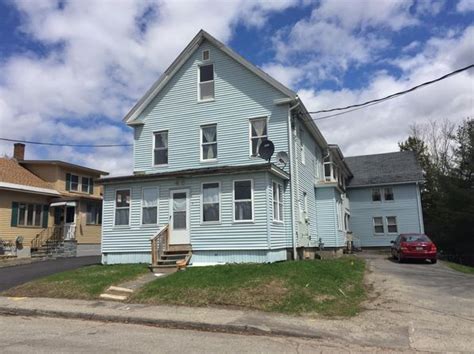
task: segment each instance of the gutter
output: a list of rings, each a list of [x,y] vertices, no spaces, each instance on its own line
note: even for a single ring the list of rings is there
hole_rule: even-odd
[[[17,191],[21,191],[36,194],[38,194],[56,196],[60,196],[60,193],[58,191],[51,189],[30,186],[11,183],[5,182],[0,182],[0,189],[3,189]]]
[[[293,258],[296,261],[298,257],[297,252],[297,247],[296,243],[297,241],[296,234],[296,230],[295,223],[296,225],[295,210],[295,205],[294,194],[296,186],[295,179],[294,167],[294,163],[293,159],[294,155],[293,148],[293,139],[291,123],[291,119],[292,111],[300,105],[300,100],[294,105],[289,107],[288,114],[288,135],[289,147],[290,169],[290,185],[291,211],[292,221],[291,225],[292,231]],[[297,189],[295,193],[298,193]]]

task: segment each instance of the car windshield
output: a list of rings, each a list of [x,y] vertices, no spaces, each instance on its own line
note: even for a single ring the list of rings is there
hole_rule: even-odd
[[[402,241],[405,242],[429,242],[430,240],[426,235],[422,234],[413,234],[411,235],[405,235],[402,237]]]

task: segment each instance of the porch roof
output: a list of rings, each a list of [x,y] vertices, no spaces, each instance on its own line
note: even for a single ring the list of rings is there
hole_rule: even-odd
[[[257,164],[238,166],[221,166],[200,168],[183,170],[166,172],[143,174],[138,174],[122,176],[102,178],[97,181],[104,184],[120,183],[124,182],[153,180],[190,177],[206,175],[217,175],[234,174],[246,172],[269,172],[285,180],[289,180],[289,175],[286,171],[271,163],[260,163],[262,164]]]

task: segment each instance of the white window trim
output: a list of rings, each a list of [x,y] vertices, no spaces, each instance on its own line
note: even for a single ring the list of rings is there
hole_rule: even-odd
[[[383,191],[383,198],[384,202],[391,203],[395,202],[395,194],[393,188],[394,187],[382,187]],[[387,200],[385,197],[385,189],[391,189],[393,198],[392,200]]]
[[[267,134],[266,137],[268,141],[269,139],[269,116],[254,116],[256,117],[252,117],[248,118],[248,127],[249,131],[248,136],[249,150],[249,154],[250,158],[260,158],[258,152],[257,150],[257,155],[253,155],[252,152],[252,120],[265,119],[266,121]]]
[[[20,202],[18,202],[17,223],[16,227],[29,228],[43,228],[43,216],[44,214],[43,205],[38,203]],[[32,225],[27,225],[28,215],[28,207],[29,205],[33,205],[33,212]],[[24,205],[25,207],[25,216],[24,220],[25,222],[24,224],[20,224],[20,205]],[[39,225],[35,225],[35,221],[37,217],[36,208],[37,205],[39,205],[41,209],[39,217],[39,221],[40,221]]]
[[[211,57],[210,56],[210,50],[208,49],[206,49],[202,51],[202,54],[201,59],[203,62],[207,62],[210,61]],[[208,59],[204,59],[204,53],[207,52],[208,54]]]
[[[170,134],[168,129],[164,129],[166,130],[153,131],[152,136],[153,141],[152,146],[152,166],[155,167],[167,167],[169,164],[169,159],[170,155],[169,153],[170,147],[169,149],[170,143]],[[164,164],[155,164],[155,150],[156,140],[155,135],[161,133],[165,133],[163,132],[167,132],[168,138],[168,144],[167,148],[168,152],[168,163]]]
[[[233,180],[232,183],[232,212],[233,216],[232,216],[234,224],[235,223],[254,223],[255,214],[254,211],[254,183],[253,179],[239,179],[237,180]],[[250,181],[251,183],[251,200],[252,219],[244,220],[236,220],[235,217],[235,201],[236,203],[235,196],[235,182],[241,182],[244,181]],[[247,200],[238,200],[241,201],[249,201]]]
[[[200,205],[200,218],[201,224],[207,225],[212,224],[221,224],[222,220],[222,213],[221,192],[221,182],[219,181],[207,181],[201,183]],[[204,184],[212,184],[217,182],[218,186],[218,190],[219,216],[219,220],[217,221],[204,221],[204,213],[203,192],[203,188]]]
[[[155,187],[151,186],[153,187],[142,187],[141,198],[140,218],[140,222],[141,226],[146,227],[152,227],[158,225],[159,225],[159,204],[160,200],[159,195],[159,187]],[[143,221],[143,214],[144,202],[143,204],[144,198],[144,191],[148,189],[152,189],[151,190],[155,189],[157,192],[157,201],[156,199],[157,207],[157,222],[153,224],[144,224]]]
[[[218,138],[217,123],[208,123],[210,124],[205,124],[200,126],[200,162],[205,163],[214,162],[218,161],[219,152],[218,143]],[[212,127],[210,126],[215,126],[216,130],[216,141],[215,143],[217,147],[217,158],[211,159],[203,159],[203,148],[204,144],[209,145],[214,144],[212,143],[203,143],[203,130],[201,129],[208,127]]]
[[[114,207],[113,222],[113,227],[116,228],[126,228],[130,227],[131,217],[132,197],[132,193],[131,188],[119,188],[115,190],[113,203]],[[116,206],[117,196],[117,192],[120,191],[125,191],[128,190],[129,192],[130,200],[129,209],[129,213],[128,224],[126,225],[116,225],[116,212],[117,208]],[[121,207],[122,210],[125,207]]]
[[[372,218],[373,224],[373,234],[376,235],[384,235],[385,233],[385,229],[384,218],[381,216],[375,216]],[[375,218],[380,218],[382,220],[382,224],[383,232],[376,232],[375,229],[376,224],[375,223]]]
[[[383,200],[383,189],[382,191],[380,187],[373,187],[375,188],[371,188],[371,199],[372,203],[381,203]],[[374,194],[374,190],[379,190],[380,200],[377,201],[373,199]]]
[[[385,217],[385,221],[387,228],[387,234],[391,235],[396,234],[398,234],[398,227],[398,223],[397,216],[390,215],[392,216],[387,216]],[[395,224],[390,224],[391,226],[395,225],[397,229],[397,231],[393,232],[391,232],[389,231],[389,227],[388,218],[393,218],[391,217],[395,218]]]
[[[215,101],[216,92],[215,81],[216,76],[215,73],[215,64],[210,60],[204,62],[197,65],[197,101],[198,103],[211,102]],[[200,97],[200,67],[203,66],[207,66],[212,64],[213,68],[213,80],[205,81],[206,82],[213,82],[214,86],[214,96],[213,98],[205,99],[201,100]]]
[[[275,215],[274,204],[275,203],[274,196],[274,186],[277,185],[279,189],[280,187],[282,194],[282,198],[284,193],[283,186],[282,184],[278,182],[273,180],[272,183],[272,212],[273,222],[276,223],[283,224],[284,222],[284,213],[283,215],[284,207],[283,200],[279,200],[279,191],[277,191],[277,194],[278,198],[277,203],[279,207],[279,211],[278,215],[280,216],[281,214],[282,219],[275,219]]]

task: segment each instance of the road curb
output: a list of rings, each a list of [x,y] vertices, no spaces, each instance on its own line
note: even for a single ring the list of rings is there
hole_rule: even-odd
[[[0,315],[15,316],[38,316],[55,318],[78,319],[94,321],[143,325],[164,328],[173,329],[194,330],[208,332],[214,332],[263,336],[290,337],[312,339],[328,339],[328,337],[302,330],[298,331],[292,331],[245,324],[217,324],[193,321],[177,321],[165,319],[157,319],[129,316],[100,315],[91,313],[81,312],[73,312],[46,310],[28,309],[22,309],[6,307],[0,307]]]

